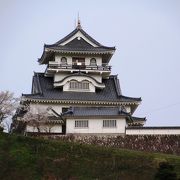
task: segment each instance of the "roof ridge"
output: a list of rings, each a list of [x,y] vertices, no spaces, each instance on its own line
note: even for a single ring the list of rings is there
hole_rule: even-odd
[[[26,94],[22,93],[22,96],[33,96],[40,95],[40,93],[36,93],[32,94],[33,93],[29,94]]]
[[[39,74],[36,74],[37,79],[37,83],[40,94],[43,94],[41,84],[40,83]]]
[[[36,74],[40,75],[44,75],[46,73],[42,72],[35,72],[34,70],[34,76],[38,75]]]
[[[116,91],[118,96],[121,96],[122,95],[120,85],[119,80],[117,75],[114,75],[113,78],[115,86]]]
[[[140,101],[142,101],[141,97],[135,98],[136,97],[132,97],[121,95],[122,98],[130,99],[134,99]]]
[[[112,74],[108,77],[111,78],[119,76],[117,75],[112,75]]]
[[[133,116],[131,117],[135,120],[139,119],[140,120],[141,119],[145,121],[146,121],[146,117],[139,117]]]
[[[59,44],[65,41],[67,41],[65,40],[69,38],[79,31],[79,29],[75,28],[77,29],[75,29],[63,38],[58,41],[55,43],[53,44],[55,45]]]
[[[102,44],[97,41],[88,34],[82,29],[75,28],[75,29],[63,38],[56,42],[57,43],[49,44],[44,44],[44,47],[51,47],[59,45],[64,42],[68,39],[72,37],[74,35],[79,31],[88,39],[98,46],[109,49],[114,49],[114,50],[116,49],[115,46],[110,47],[102,45]]]
[[[99,46],[104,46],[102,44],[97,41],[88,34],[82,29],[79,29],[79,30],[85,37],[86,35],[88,39],[89,39],[95,44]]]

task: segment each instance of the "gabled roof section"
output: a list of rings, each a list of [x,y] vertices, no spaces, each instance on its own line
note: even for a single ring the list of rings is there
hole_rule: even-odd
[[[94,47],[82,38],[78,39],[78,37],[77,37],[75,38],[71,41],[69,42],[65,45],[64,46],[68,48],[75,48],[73,47],[80,48],[86,48],[84,47],[89,48],[90,48]]]
[[[69,41],[67,40],[73,40],[76,34],[79,33],[78,36],[78,37],[82,37],[81,34],[88,40],[93,44],[94,44],[94,48],[95,46],[98,47],[107,47],[105,46],[104,46],[97,41],[89,35],[83,30],[83,29],[77,28],[74,30],[66,36],[60,40],[55,43],[51,45],[45,45],[45,47],[48,46],[58,46],[63,44],[63,43],[67,44],[65,43]],[[114,47],[110,47],[113,48],[114,50]]]
[[[43,53],[41,57],[38,61],[41,64],[47,64],[50,59],[52,58],[54,53],[63,53],[86,54],[99,54],[104,55],[105,61],[109,61],[113,54],[115,50],[115,47],[108,47],[101,44],[94,39],[89,35],[81,28],[79,28],[77,27],[76,29],[72,31],[72,32],[62,39],[53,44],[49,45],[45,44]]]
[[[34,94],[42,94],[42,90],[40,81],[39,77],[41,74],[42,73],[38,73],[34,72],[34,74],[32,82],[32,88],[31,93]]]

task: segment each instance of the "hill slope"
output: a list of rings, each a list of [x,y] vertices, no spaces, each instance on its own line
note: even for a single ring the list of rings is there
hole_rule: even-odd
[[[92,146],[61,142],[30,138],[29,137],[17,136],[0,133],[0,179],[14,180],[18,179],[27,180],[49,179],[47,180],[56,179],[122,179],[128,180],[138,179],[145,180],[154,179],[154,176],[157,172],[159,162],[163,161],[168,162],[173,165],[176,174],[180,177],[180,156],[160,154],[156,154],[133,151]]]

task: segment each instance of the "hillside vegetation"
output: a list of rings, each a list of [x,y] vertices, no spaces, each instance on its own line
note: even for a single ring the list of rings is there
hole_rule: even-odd
[[[72,143],[60,141],[45,140],[38,138],[34,138],[11,135],[0,133],[0,179],[3,180],[27,180],[35,180],[44,179],[51,180],[70,179],[74,180],[77,179],[105,179],[140,180],[146,179],[147,180],[155,179],[155,175],[160,178],[164,174],[171,174],[171,179],[176,176],[180,178],[180,156],[148,153],[135,151],[117,149],[101,147],[90,145],[83,145],[76,143]],[[163,162],[171,165],[169,169],[164,166],[160,169],[159,164]]]

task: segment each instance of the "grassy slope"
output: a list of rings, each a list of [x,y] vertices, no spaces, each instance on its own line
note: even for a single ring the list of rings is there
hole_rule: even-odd
[[[157,170],[158,162],[163,161],[169,161],[175,168],[176,172],[180,178],[180,156],[160,154],[155,154],[135,151],[107,148],[69,143],[30,138],[26,137],[3,134],[1,132],[0,137],[0,179],[18,180],[33,179],[66,179],[124,179],[128,180],[139,179],[143,180],[144,179],[148,180],[153,178]]]

